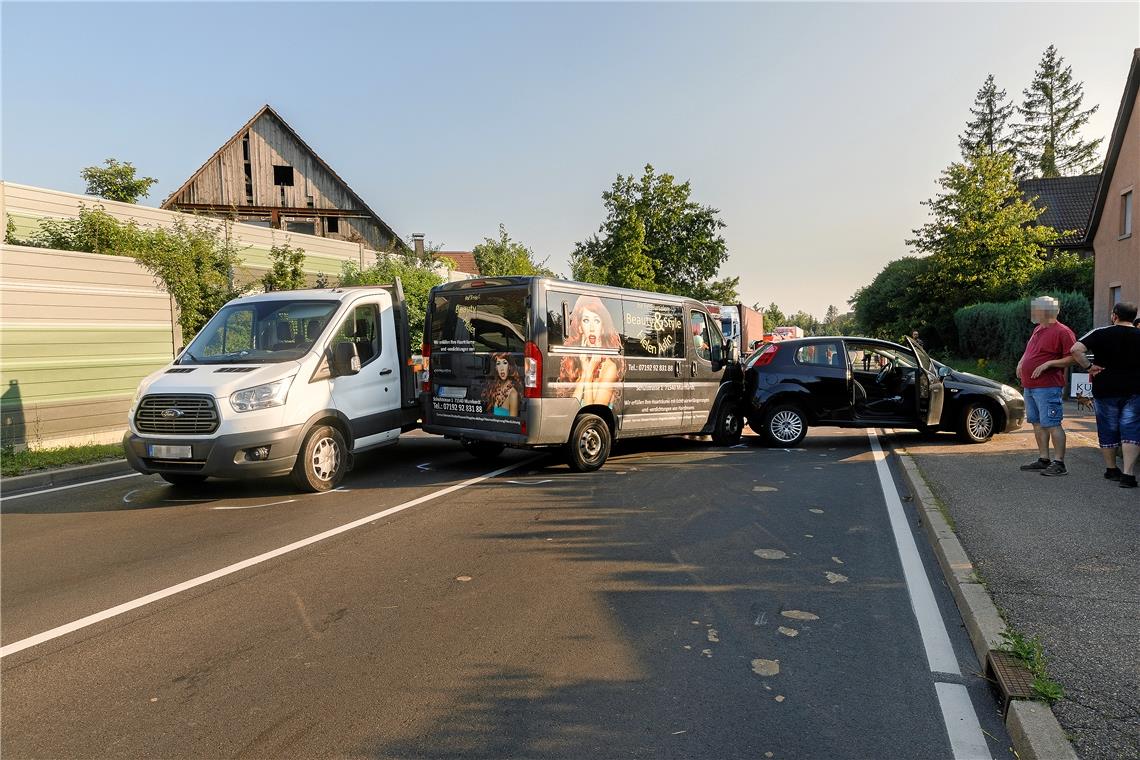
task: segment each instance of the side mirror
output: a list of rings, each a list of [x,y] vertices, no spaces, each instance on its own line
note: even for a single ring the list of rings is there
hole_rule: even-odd
[[[937,373],[940,378],[944,378],[949,377],[952,371],[950,367],[944,365],[939,367]]]
[[[724,351],[725,358],[727,362],[735,362],[739,360],[736,342],[732,339],[730,339],[725,342]]]
[[[714,372],[719,371],[724,368],[725,365],[723,347],[719,344],[711,344],[709,347],[710,359],[712,367],[711,367]]]
[[[361,364],[356,344],[349,340],[335,345],[331,372],[335,376],[345,376],[358,374],[361,368]]]

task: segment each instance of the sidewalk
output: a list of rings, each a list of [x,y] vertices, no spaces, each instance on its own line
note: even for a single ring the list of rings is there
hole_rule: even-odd
[[[1066,404],[1069,476],[1050,478],[1017,469],[1037,456],[1030,426],[977,447],[959,444],[948,434],[931,439],[900,430],[891,438],[907,449],[955,523],[956,532],[994,600],[1012,627],[1026,635],[1038,635],[1045,646],[1051,676],[1063,685],[1066,697],[1052,708],[1084,760],[1111,760],[1140,757],[1140,574],[1140,489],[1124,489],[1102,478],[1103,466],[1097,446],[1093,413],[1077,411],[1074,404]]]

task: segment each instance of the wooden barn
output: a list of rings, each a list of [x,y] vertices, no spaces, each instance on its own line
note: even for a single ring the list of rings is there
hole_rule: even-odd
[[[219,149],[179,188],[161,204],[165,209],[230,217],[240,222],[361,243],[375,251],[398,251],[407,248],[398,236],[269,105],[265,105]]]

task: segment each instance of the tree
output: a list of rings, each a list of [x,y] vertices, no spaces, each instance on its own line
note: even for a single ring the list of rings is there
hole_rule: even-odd
[[[495,277],[516,275],[521,276],[554,276],[554,272],[545,266],[546,261],[536,262],[533,250],[519,242],[511,239],[504,225],[500,223],[498,240],[488,237],[473,249],[474,258],[481,274],[488,277]]]
[[[120,162],[112,157],[104,161],[105,167],[91,166],[82,169],[80,174],[87,184],[85,193],[111,200],[135,204],[140,198],[148,197],[150,187],[159,181],[153,177],[135,177],[136,169],[130,162]]]
[[[1081,111],[1084,83],[1073,81],[1071,66],[1064,65],[1064,58],[1057,54],[1055,46],[1050,45],[1043,54],[1031,84],[1024,92],[1024,101],[1018,109],[1023,121],[1015,127],[1017,148],[1020,161],[1020,173],[1037,175],[1045,178],[1090,173],[1098,164],[1097,150],[1104,138],[1086,141],[1078,133],[1100,106]]]
[[[929,309],[937,318],[935,325],[948,341],[954,330],[953,313],[960,306],[985,301],[1003,301],[1018,297],[1030,277],[1042,269],[1044,248],[1057,240],[1059,232],[1050,227],[1037,225],[1035,220],[1044,212],[1022,197],[1013,175],[1013,158],[1005,153],[989,154],[977,152],[964,162],[951,164],[942,174],[939,183],[942,193],[922,203],[930,208],[933,219],[918,229],[907,243],[920,252],[931,255],[930,268],[918,279],[929,301]]]
[[[765,308],[758,303],[753,306],[757,311],[761,311],[763,316],[763,323],[766,329],[769,329],[787,324],[786,317],[775,302],[772,302]]]
[[[963,158],[968,158],[971,152],[981,150],[991,153],[1014,151],[1014,143],[1011,135],[1007,133],[1007,123],[1015,108],[1013,102],[1007,102],[1007,94],[1004,89],[998,90],[995,83],[993,74],[989,74],[982,87],[977,93],[974,104],[970,111],[973,117],[967,124],[965,132],[959,137],[959,143]]]
[[[343,264],[340,285],[384,285],[393,283],[398,276],[401,280],[409,317],[409,327],[411,346],[418,347],[423,341],[423,331],[431,287],[444,283],[444,279],[434,270],[430,257],[421,260],[412,252],[404,254],[378,254],[377,261],[372,265],[363,269],[351,261]]]
[[[641,178],[618,175],[611,189],[603,194],[606,217],[596,234],[577,244],[571,256],[571,270],[575,279],[690,296],[699,300],[718,300],[729,302],[736,300],[739,278],[714,279],[728,256],[726,244],[718,231],[725,226],[717,209],[692,202],[690,182],[679,183],[668,173],[657,174],[648,163]]]
[[[856,291],[849,302],[854,306],[854,332],[871,337],[895,339],[902,334],[908,334],[913,329],[923,329],[933,307],[919,282],[929,269],[932,258],[905,257],[890,262],[883,268],[870,284]]]
[[[266,292],[284,290],[291,290],[305,288],[306,280],[303,268],[305,256],[304,250],[300,248],[293,248],[287,242],[280,246],[276,245],[272,246],[269,256],[271,263],[271,267],[262,278],[262,284]]]
[[[1052,253],[1041,270],[1028,280],[1022,295],[1033,297],[1047,293],[1065,292],[1080,293],[1091,301],[1094,293],[1094,258],[1083,258],[1077,254],[1066,251]]]

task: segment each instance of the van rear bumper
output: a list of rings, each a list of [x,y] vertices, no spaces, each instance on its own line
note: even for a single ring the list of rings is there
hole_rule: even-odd
[[[427,412],[422,428],[425,432],[458,439],[496,442],[515,447],[551,446],[564,444],[568,440],[573,423],[582,406],[576,398],[535,398],[526,400],[525,420],[527,433],[522,434],[440,423],[431,412],[430,399],[426,402]]]
[[[289,474],[297,459],[304,424],[274,429],[225,435],[205,440],[193,440],[137,435],[129,431],[124,435],[123,444],[128,463],[136,470],[145,474],[184,474],[233,479],[268,477]],[[190,459],[158,459],[150,456],[150,445],[191,446]],[[249,459],[249,451],[260,447],[269,447],[269,458],[262,460]]]

